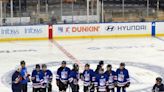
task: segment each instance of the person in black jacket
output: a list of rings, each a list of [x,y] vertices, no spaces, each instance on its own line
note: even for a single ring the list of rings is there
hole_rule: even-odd
[[[164,92],[164,84],[162,82],[162,78],[161,77],[157,77],[156,79],[156,83],[153,87],[152,92]]]
[[[22,68],[19,68],[13,73],[12,78],[12,92],[21,92],[21,82],[22,78],[20,73],[21,69]]]

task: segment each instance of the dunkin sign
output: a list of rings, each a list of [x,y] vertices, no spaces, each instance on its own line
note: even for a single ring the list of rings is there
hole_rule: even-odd
[[[61,36],[68,35],[74,35],[74,36],[78,35],[76,36],[81,35],[92,35],[93,34],[94,35],[100,33],[100,28],[101,30],[100,25],[96,25],[95,23],[95,25],[91,24],[86,25],[88,24],[80,24],[82,25],[78,24],[74,24],[76,25],[54,25],[53,28],[55,32],[54,31],[55,35],[54,33],[55,37],[57,35]]]
[[[100,30],[100,26],[73,26],[72,28],[72,32],[99,32]]]

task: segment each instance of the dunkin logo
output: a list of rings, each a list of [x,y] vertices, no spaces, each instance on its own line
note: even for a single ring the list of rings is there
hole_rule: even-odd
[[[72,32],[99,32],[100,30],[100,26],[81,26],[77,27],[72,27]]]

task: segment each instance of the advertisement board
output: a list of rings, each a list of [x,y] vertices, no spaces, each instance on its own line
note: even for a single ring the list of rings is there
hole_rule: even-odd
[[[156,22],[156,36],[164,36],[164,22]]]
[[[104,24],[101,24],[100,23],[102,32],[101,33],[105,35],[108,34],[151,34],[151,23],[108,23]]]
[[[82,36],[93,35],[97,35],[101,33],[101,28],[99,24],[68,24],[66,25],[53,25],[53,29],[54,33],[53,31],[54,38],[56,36]]]
[[[57,25],[53,25],[53,36],[56,37],[65,37],[70,36],[68,37],[75,36],[89,36],[87,37],[92,36],[103,36],[101,37],[106,36],[106,37],[109,36],[135,36],[133,35],[140,36],[151,36],[152,27],[151,25],[151,21],[150,23],[148,22],[144,23],[140,22],[142,23],[108,23],[92,24],[73,24]]]
[[[8,38],[9,39],[17,38],[19,39],[24,38],[28,38],[26,39],[31,38],[48,38],[48,25],[37,25],[33,26],[4,26],[0,27],[0,40]]]

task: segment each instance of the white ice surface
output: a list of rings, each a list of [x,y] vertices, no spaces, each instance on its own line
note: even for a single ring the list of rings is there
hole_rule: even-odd
[[[74,57],[78,60],[82,60],[81,63],[84,64],[82,61],[85,60],[111,60],[121,62],[125,62],[142,63],[144,64],[162,67],[164,68],[164,41],[160,40],[156,38],[124,38],[120,39],[96,39],[74,40],[60,40],[56,42],[59,44],[68,52]],[[19,64],[20,60],[24,60],[27,62],[27,66],[38,64],[42,63],[57,62],[64,60],[71,61],[71,59],[64,54],[60,49],[56,47],[55,43],[51,43],[50,41],[9,41],[11,42],[6,42],[0,43],[0,88],[0,92],[11,92],[11,91],[10,87],[5,85],[1,81],[5,79],[1,77],[8,72],[16,68]],[[132,84],[128,90],[131,91],[144,88],[145,87],[149,87],[153,85],[155,77],[160,76],[160,74],[147,69],[140,68],[136,66],[126,66],[129,70],[131,76],[139,80],[139,84],[136,83],[136,84],[132,82]],[[54,72],[60,66],[51,66],[50,69]],[[16,52],[12,52],[15,50],[36,50],[34,51]],[[120,65],[116,64],[115,63],[114,68],[115,69]],[[91,64],[92,67],[95,68],[96,64]],[[54,85],[53,90],[57,89],[55,85]],[[160,70],[162,74],[164,71]],[[54,82],[53,84],[55,84],[55,79],[54,77]],[[6,52],[7,50],[9,53]],[[79,84],[82,85],[82,83]]]

